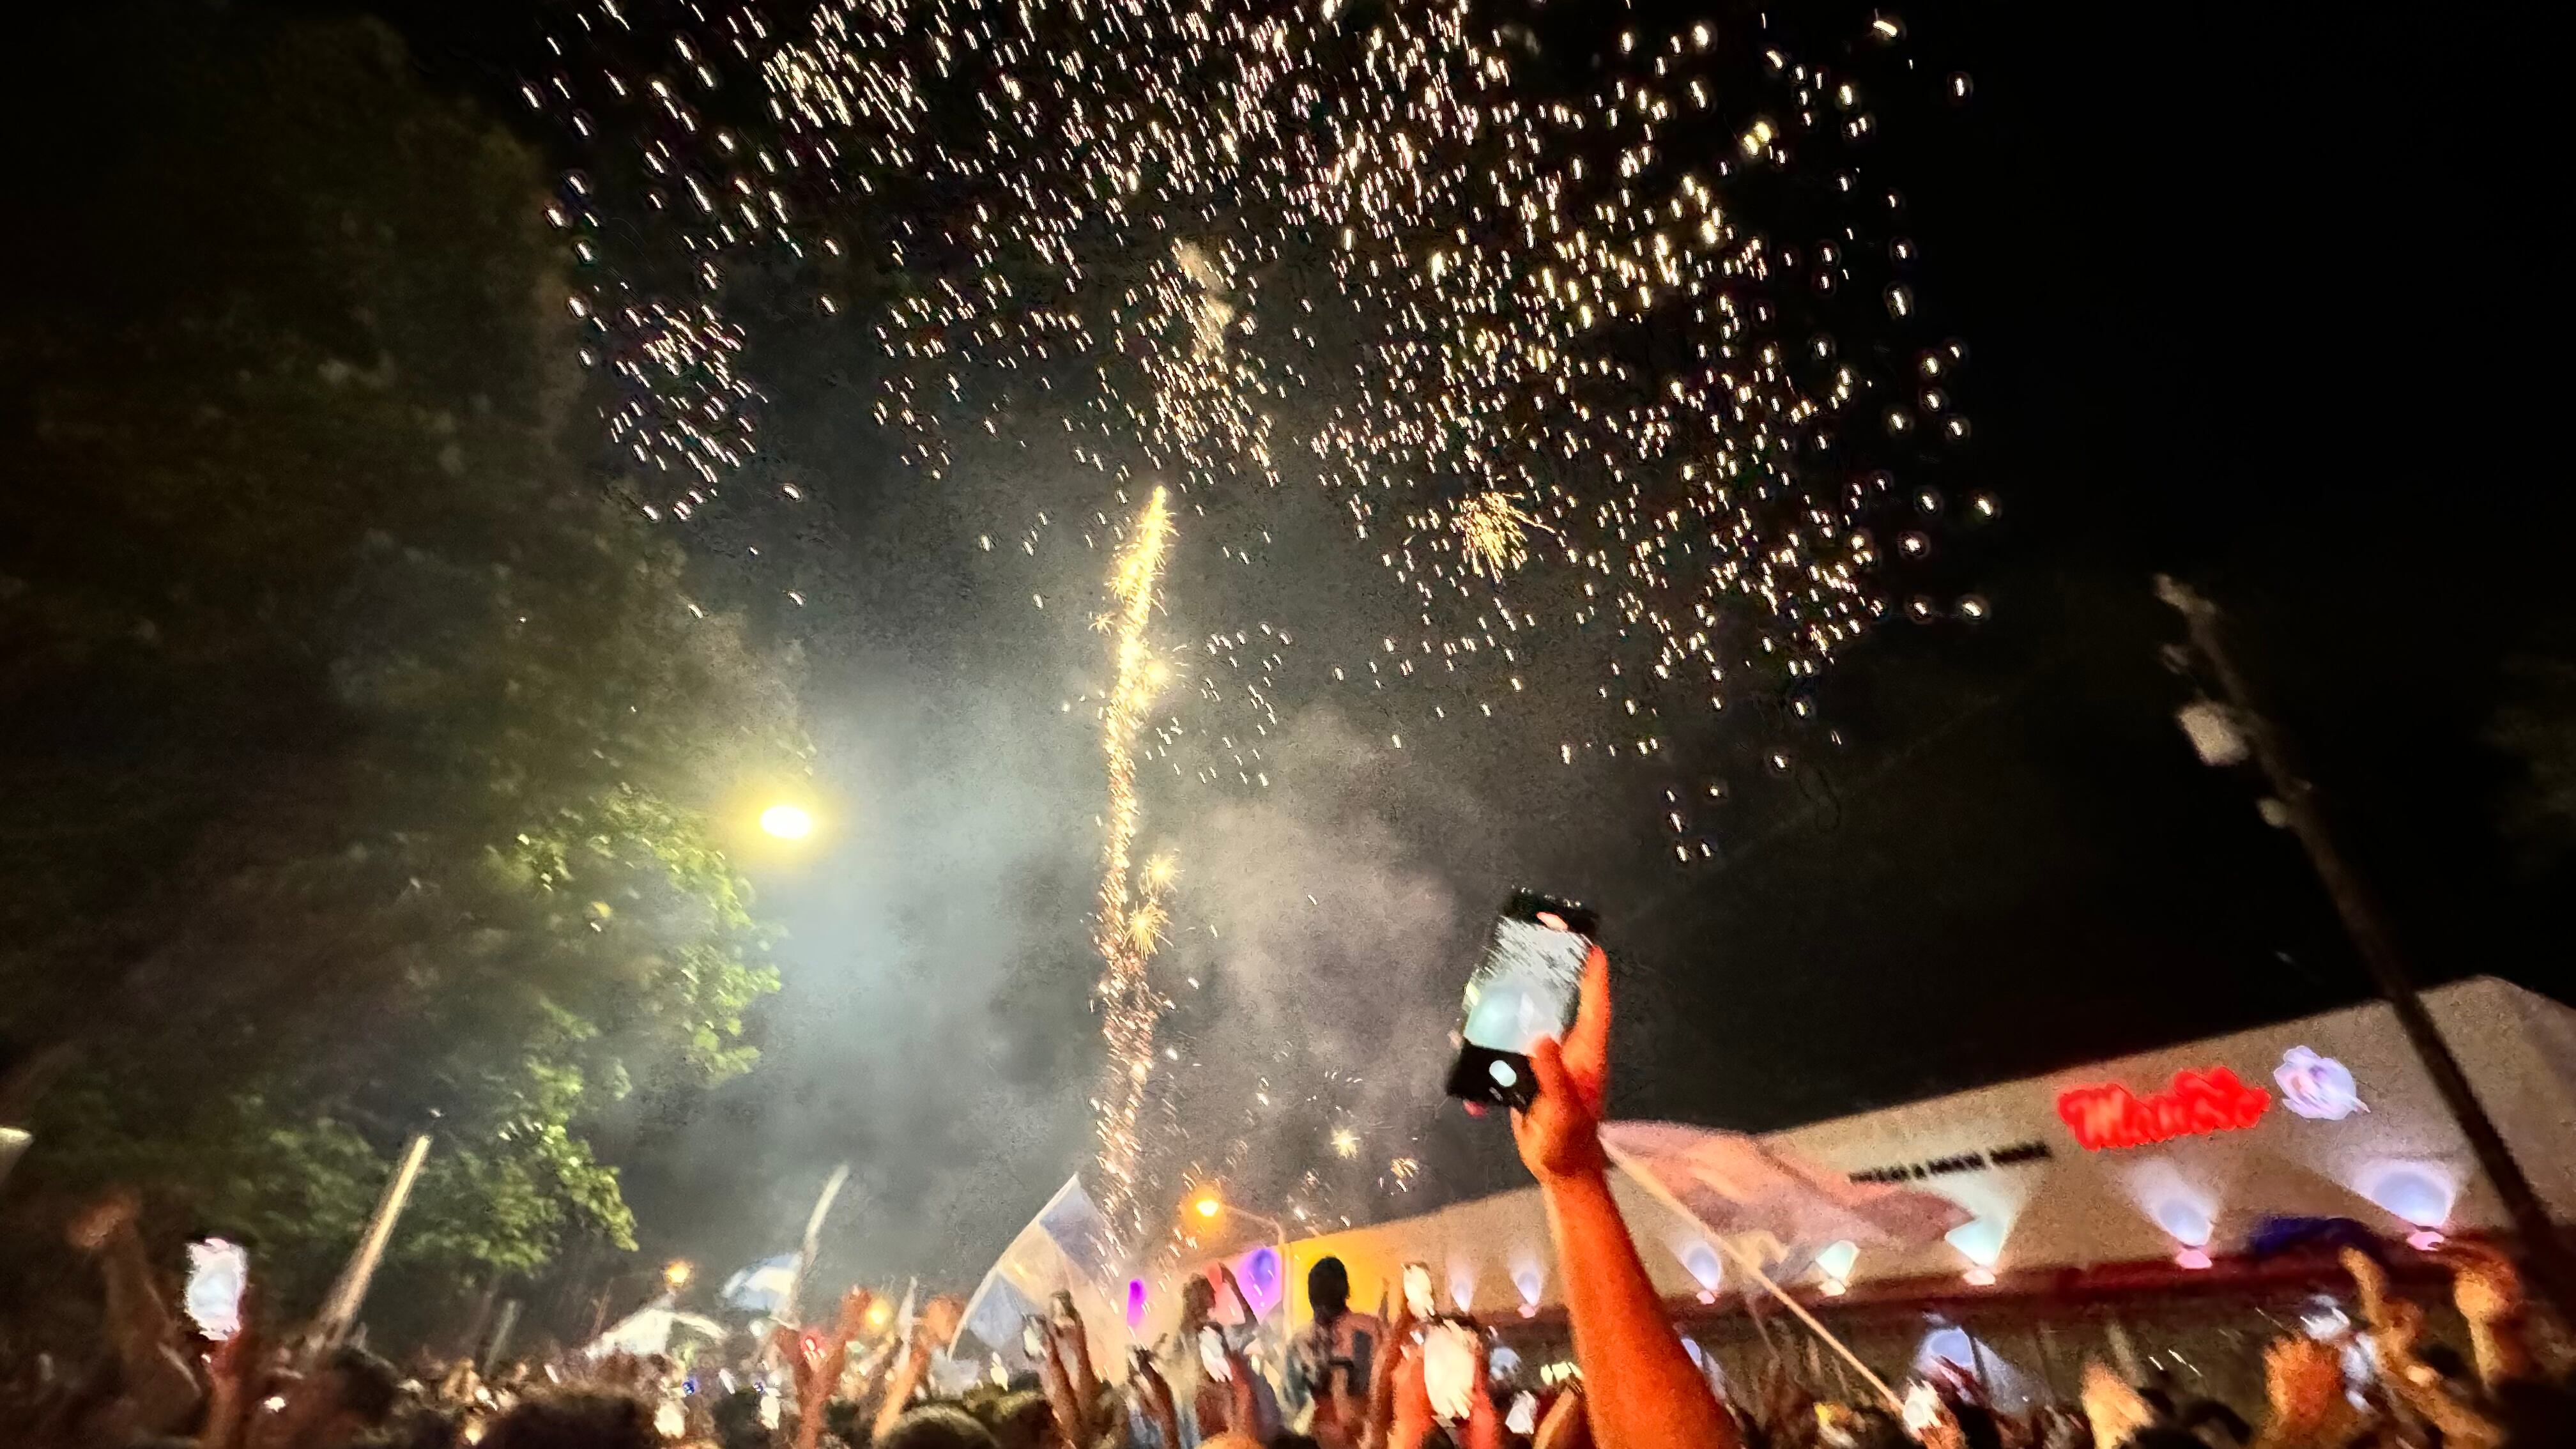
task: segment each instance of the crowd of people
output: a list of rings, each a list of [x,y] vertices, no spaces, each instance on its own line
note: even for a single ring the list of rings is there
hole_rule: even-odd
[[[2525,1328],[2531,1314],[2510,1260],[2488,1246],[2451,1248],[2453,1306],[2470,1334],[2465,1357],[2431,1338],[2424,1307],[2393,1290],[2381,1262],[2357,1246],[2343,1251],[2357,1313],[2338,1331],[2288,1333],[2266,1353],[2268,1401],[2258,1419],[2090,1364],[2077,1399],[2007,1412],[1988,1400],[1977,1373],[1950,1365],[1888,1397],[1839,1398],[1776,1359],[1751,1393],[1730,1393],[1676,1330],[1615,1205],[1598,1129],[1608,1078],[1608,963],[1594,951],[1573,1029],[1533,1051],[1537,1096],[1511,1123],[1520,1155],[1541,1185],[1565,1290],[1574,1371],[1541,1382],[1488,1332],[1458,1315],[1420,1315],[1410,1294],[1391,1294],[1374,1314],[1355,1307],[1344,1265],[1324,1257],[1306,1279],[1312,1320],[1291,1337],[1272,1334],[1227,1272],[1185,1286],[1178,1331],[1116,1365],[1101,1364],[1069,1300],[1025,1324],[1026,1374],[985,1375],[963,1389],[942,1377],[962,1306],[945,1297],[898,1317],[855,1288],[824,1330],[782,1328],[728,1356],[569,1355],[483,1378],[471,1361],[400,1368],[355,1346],[273,1337],[253,1285],[236,1332],[212,1342],[174,1308],[135,1228],[133,1199],[112,1195],[75,1218],[66,1235],[98,1268],[109,1338],[91,1364],[21,1363],[0,1399],[0,1444],[56,1449],[192,1446],[196,1449],[680,1449],[1736,1449],[2528,1449],[2576,1445],[2576,1398]]]

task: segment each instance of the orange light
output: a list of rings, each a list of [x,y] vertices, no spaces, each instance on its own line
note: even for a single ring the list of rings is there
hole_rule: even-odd
[[[1213,1195],[1206,1195],[1199,1198],[1193,1205],[1196,1212],[1203,1218],[1212,1219],[1218,1216],[1222,1210],[1222,1202]]]

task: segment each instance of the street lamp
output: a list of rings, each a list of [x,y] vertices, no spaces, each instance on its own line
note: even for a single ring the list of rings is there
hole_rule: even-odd
[[[810,836],[815,828],[814,816],[806,809],[793,803],[779,802],[766,807],[758,818],[759,827],[770,836],[785,840],[801,840]]]
[[[688,1261],[675,1259],[664,1266],[663,1277],[667,1287],[675,1293],[688,1283],[693,1275],[693,1267]]]
[[[1289,1262],[1287,1251],[1287,1226],[1278,1219],[1228,1203],[1213,1190],[1205,1190],[1190,1203],[1190,1210],[1202,1219],[1212,1221],[1226,1214],[1248,1219],[1270,1230],[1281,1276],[1279,1302],[1283,1323],[1287,1320],[1288,1289],[1285,1281]]]
[[[2512,1220],[2540,1287],[2563,1316],[2576,1312],[2576,1263],[2518,1160],[2488,1115],[2441,1031],[2417,993],[2384,909],[2342,850],[2325,819],[2314,783],[2303,774],[2283,730],[2256,707],[2246,681],[2224,644],[2218,605],[2188,586],[2160,573],[2155,579],[2155,595],[2182,615],[2190,645],[2167,650],[2168,665],[2190,676],[2203,664],[2223,699],[2198,699],[2177,713],[2203,762],[2220,767],[2253,758],[2273,792],[2257,805],[2267,823],[2288,829],[2298,839],[2356,950]]]
[[[1225,1202],[1217,1193],[1210,1191],[1201,1194],[1192,1204],[1192,1208],[1201,1218],[1212,1220],[1226,1214],[1249,1219],[1270,1229],[1283,1245],[1288,1231],[1284,1223],[1275,1218]]]

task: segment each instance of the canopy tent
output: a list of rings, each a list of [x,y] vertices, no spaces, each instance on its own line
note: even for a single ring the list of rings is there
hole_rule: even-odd
[[[683,1332],[720,1342],[728,1335],[724,1326],[712,1319],[675,1310],[665,1301],[659,1301],[621,1319],[583,1349],[586,1357],[599,1358],[618,1351],[641,1356],[669,1353],[674,1334]]]

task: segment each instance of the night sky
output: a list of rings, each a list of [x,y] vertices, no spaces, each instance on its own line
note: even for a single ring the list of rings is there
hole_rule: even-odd
[[[1761,702],[1682,729],[1654,764],[1558,753],[1584,727],[1547,715],[1390,741],[1383,699],[1313,688],[1281,702],[1264,794],[1149,783],[1146,836],[1181,856],[1175,935],[1155,970],[1182,1005],[1166,1028],[1192,1162],[1256,1205],[1310,1199],[1356,1217],[1389,1217],[1516,1182],[1507,1140],[1435,1101],[1450,1014],[1486,912],[1524,882],[1595,903],[1619,971],[1618,1112],[1773,1129],[2342,1003],[2368,990],[2291,838],[2258,821],[2250,777],[2200,767],[2170,717],[2189,691],[2158,659],[2180,625],[2148,592],[2155,570],[2193,578],[2233,610],[2244,664],[2296,737],[2425,980],[2490,971],[2566,996],[2576,987],[2554,920],[2568,864],[2526,859],[2498,827],[2519,772],[2484,736],[2515,688],[2504,661],[2568,650],[2563,473],[2520,458],[2550,384],[2526,338],[2548,282],[2509,145],[2521,52],[2507,37],[2351,9],[2309,27],[2243,8],[1917,4],[1900,10],[1923,72],[1974,77],[1968,106],[1886,129],[1883,162],[1903,182],[1927,335],[1965,338],[1976,451],[1951,483],[1998,499],[1997,521],[1943,540],[1934,580],[1991,603],[1983,623],[1884,621],[1815,686],[1811,719]],[[800,648],[831,831],[812,859],[754,863],[764,899],[791,930],[761,1069],[700,1104],[619,1127],[645,1247],[728,1265],[783,1248],[832,1162],[856,1165],[825,1272],[969,1276],[1087,1155],[1098,1026],[1086,1009],[1102,789],[1094,713],[1105,553],[1058,526],[1037,555],[1013,551],[1033,509],[1110,506],[1059,457],[965,451],[933,482],[868,415],[875,338],[751,279],[734,299],[754,320],[743,366],[768,396],[760,477],[798,486],[802,504],[734,502],[672,527],[702,556],[709,588]],[[1165,592],[1171,639],[1267,624],[1295,632],[1310,676],[1409,605],[1320,493],[1297,487],[1201,497]],[[540,31],[530,7],[382,4],[437,84],[480,97],[551,152],[564,136],[511,103]],[[1574,76],[1616,36],[1721,10],[1567,5],[1543,16],[1550,67]],[[1719,788],[1692,830],[1713,856],[1676,865],[1662,792]],[[1365,1150],[1345,1163],[1324,1147],[1330,1126],[1352,1126]],[[1205,543],[1272,535],[1249,566]],[[1548,658],[1570,692],[1590,687],[1590,661]],[[1387,1181],[1395,1156],[1420,1159],[1409,1194]],[[1802,24],[1858,22],[1868,10],[1826,6]]]

